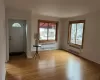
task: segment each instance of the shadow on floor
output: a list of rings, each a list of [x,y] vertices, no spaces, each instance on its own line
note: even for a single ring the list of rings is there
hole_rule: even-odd
[[[6,77],[7,79],[5,80],[22,80],[20,76],[9,74],[7,71]],[[8,78],[8,76],[9,76],[9,77]]]

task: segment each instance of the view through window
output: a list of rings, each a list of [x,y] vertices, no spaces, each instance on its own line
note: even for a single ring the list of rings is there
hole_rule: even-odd
[[[85,21],[81,20],[82,21],[77,21],[73,22],[75,21],[69,22],[69,44],[74,46],[81,47],[82,47],[83,43],[83,35],[84,29]]]
[[[57,37],[57,22],[51,21],[47,21],[39,20],[39,40],[42,41],[56,41]]]

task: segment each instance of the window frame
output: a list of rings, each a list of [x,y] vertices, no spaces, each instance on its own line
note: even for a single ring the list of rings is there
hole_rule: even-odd
[[[58,21],[54,21],[44,20],[38,20],[38,33],[40,38],[40,30],[39,32],[40,25],[39,27],[40,22],[49,23],[55,23],[56,25],[56,31],[55,40],[47,40],[49,39],[45,40],[39,40],[39,43],[44,43],[53,42],[57,42],[57,38],[58,30]],[[47,34],[48,34],[48,33],[47,32]]]
[[[85,25],[85,20],[77,20],[75,21],[69,21],[68,30],[68,42],[69,46],[74,47],[80,49],[81,48],[82,49],[83,48],[84,38]],[[71,37],[71,27],[72,29],[71,25],[75,23],[76,24],[80,23],[84,23],[83,29],[82,40],[82,45],[81,45],[70,43]]]

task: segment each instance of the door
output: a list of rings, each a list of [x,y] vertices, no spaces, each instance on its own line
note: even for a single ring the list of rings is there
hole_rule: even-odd
[[[26,21],[24,20],[16,20],[10,19],[9,21],[8,19],[9,33],[9,51],[10,53],[15,52],[24,52],[25,48],[26,38],[25,36],[26,32],[25,34],[26,30]]]

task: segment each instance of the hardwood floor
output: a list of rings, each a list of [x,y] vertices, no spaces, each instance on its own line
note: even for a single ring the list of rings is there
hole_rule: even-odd
[[[7,80],[100,80],[100,65],[97,64],[80,58],[73,55],[67,52],[60,50],[55,50],[53,51],[48,51],[40,52],[40,59],[25,59],[27,58],[20,56],[22,57],[14,57],[6,64],[7,74]]]

